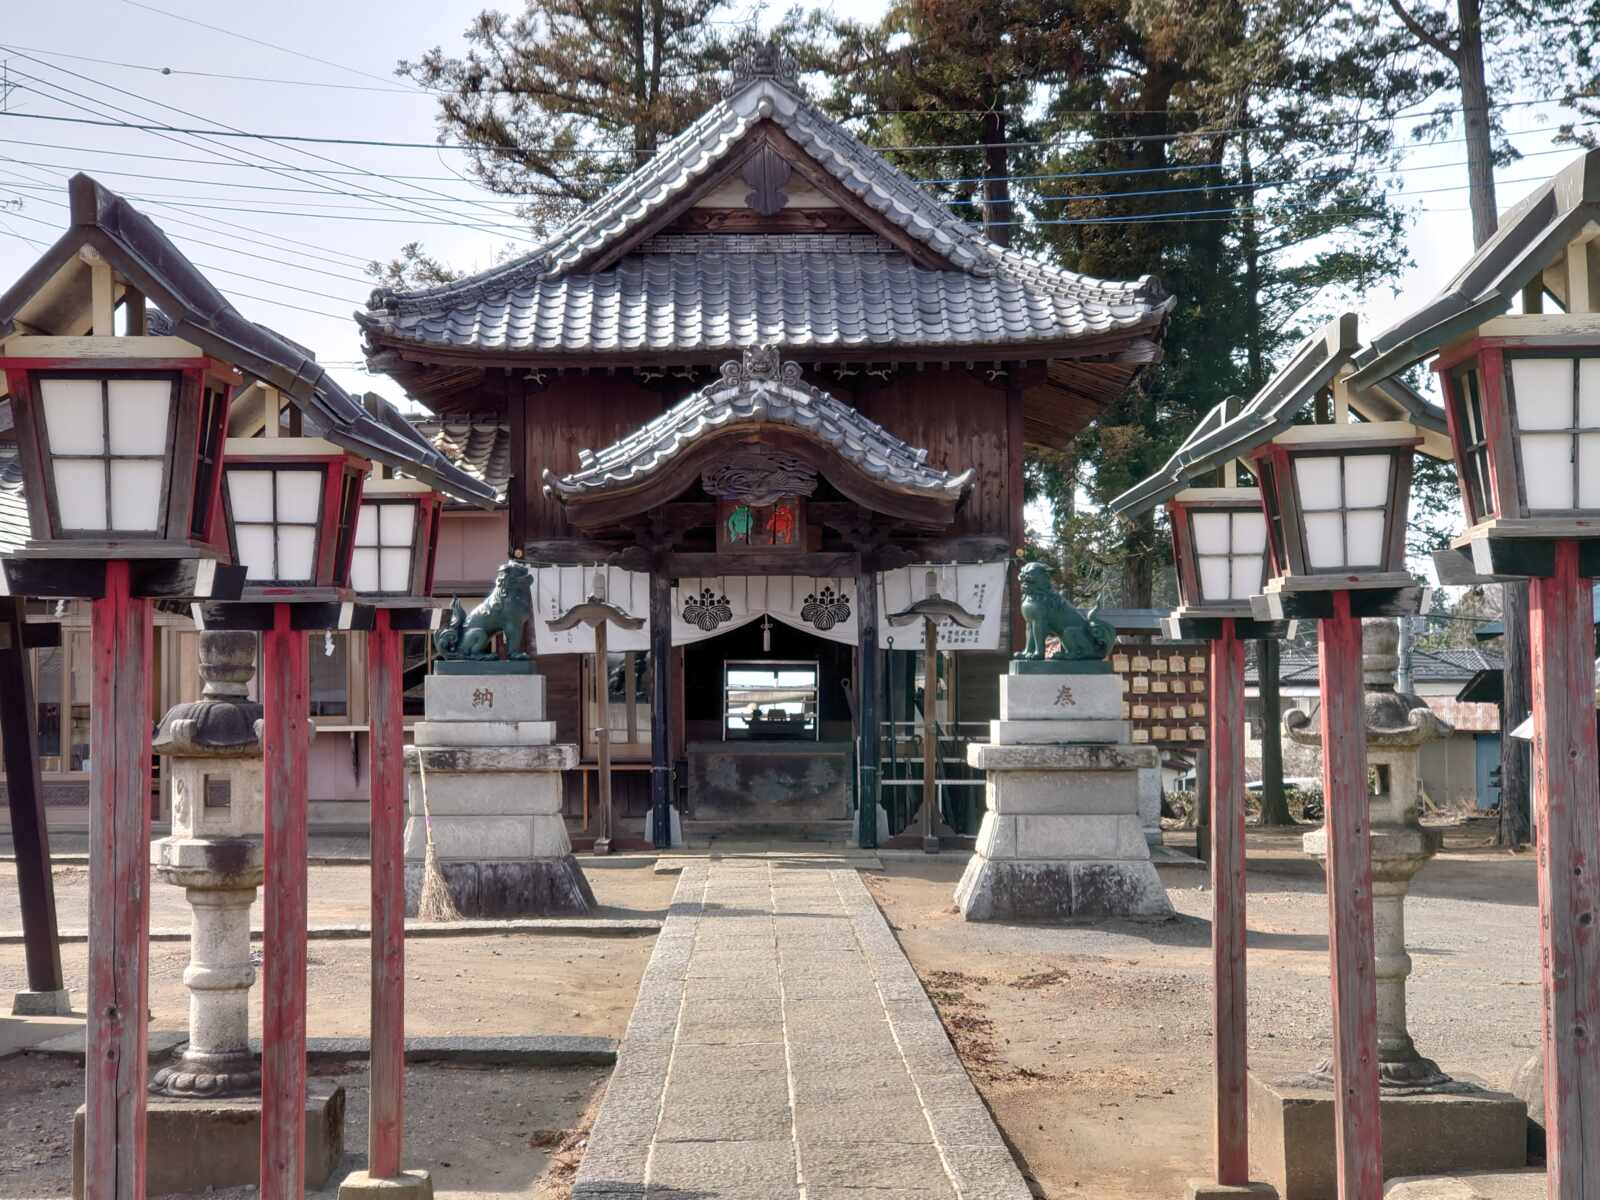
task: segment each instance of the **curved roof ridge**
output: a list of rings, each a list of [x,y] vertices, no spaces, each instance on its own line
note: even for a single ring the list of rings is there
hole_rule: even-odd
[[[724,363],[718,380],[692,393],[644,425],[599,451],[580,451],[579,470],[560,476],[546,468],[542,474],[546,492],[563,501],[618,489],[630,489],[678,458],[705,436],[742,424],[777,424],[796,429],[831,447],[840,457],[879,484],[904,493],[957,502],[971,487],[975,476],[972,467],[958,474],[927,464],[928,450],[913,447],[851,406],[804,380],[797,362],[781,362],[778,348],[768,345],[747,350],[741,358]]]

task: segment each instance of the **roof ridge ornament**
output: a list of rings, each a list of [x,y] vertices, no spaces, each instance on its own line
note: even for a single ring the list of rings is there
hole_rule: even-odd
[[[802,385],[802,367],[794,360],[782,360],[780,347],[772,343],[764,343],[743,349],[741,359],[725,361],[719,369],[723,385],[738,387],[742,392],[753,385],[767,385],[777,382],[791,386]]]
[[[799,67],[796,59],[782,44],[776,35],[765,42],[751,45],[733,61],[731,81],[721,89],[723,97],[728,98],[740,91],[751,82],[763,79],[775,80],[793,90],[798,90]]]

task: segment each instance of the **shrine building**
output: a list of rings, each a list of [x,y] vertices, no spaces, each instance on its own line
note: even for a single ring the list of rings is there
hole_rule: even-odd
[[[1071,273],[995,244],[804,97],[787,62],[765,50],[741,65],[723,98],[602,199],[531,254],[471,277],[420,292],[376,291],[361,320],[368,362],[434,413],[422,427],[467,466],[504,473],[506,549],[538,567],[536,651],[561,741],[576,742],[592,764],[600,722],[609,730],[621,832],[646,837],[644,818],[664,797],[701,828],[876,835],[851,821],[863,790],[881,794],[880,836],[897,834],[919,802],[922,622],[890,619],[934,590],[984,617],[977,629],[950,628],[933,703],[950,776],[939,814],[948,833],[973,833],[982,810],[981,786],[960,788],[966,736],[983,737],[1018,625],[1011,560],[1023,541],[1023,460],[1027,445],[1061,449],[1157,360],[1173,301],[1153,278],[1114,283]],[[596,704],[584,629],[555,634],[547,623],[598,589],[646,627],[611,631],[604,705]],[[569,814],[578,815],[588,788],[584,765],[568,781]],[[440,581],[450,579],[449,547],[441,546]]]

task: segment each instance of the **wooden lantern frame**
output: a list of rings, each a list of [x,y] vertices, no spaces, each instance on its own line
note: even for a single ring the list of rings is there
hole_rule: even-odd
[[[349,573],[368,460],[322,438],[228,438],[222,475],[237,471],[266,471],[282,469],[313,469],[321,471],[311,577],[307,580],[247,580],[242,599],[255,601],[344,600],[350,595]],[[236,518],[224,487],[224,506],[227,513],[227,534],[237,559]]]
[[[406,587],[399,589],[356,590],[363,600],[381,603],[403,598],[427,597],[432,594],[437,551],[440,516],[443,506],[443,496],[427,484],[415,480],[389,477],[368,479],[363,488],[357,518],[358,530],[360,514],[370,508],[408,504],[415,509],[410,548],[410,566]],[[352,546],[352,560],[360,548]]]
[[[1269,577],[1262,595],[1251,602],[1257,619],[1268,620],[1329,615],[1328,598],[1334,592],[1352,592],[1360,597],[1352,602],[1358,615],[1376,616],[1415,611],[1419,587],[1405,568],[1405,537],[1415,450],[1423,441],[1415,426],[1404,421],[1293,426],[1252,452],[1251,470],[1259,482],[1268,531]],[[1305,512],[1300,498],[1296,468],[1308,460],[1383,455],[1389,458],[1388,484],[1378,561],[1325,568],[1312,566]],[[1349,513],[1371,509],[1341,506],[1323,511],[1339,514],[1343,531]],[[1309,597],[1305,602],[1288,599],[1298,593]]]
[[[1600,434],[1600,426],[1579,424],[1579,364],[1585,361],[1600,363],[1600,331],[1574,333],[1559,319],[1535,314],[1503,318],[1486,324],[1479,333],[1440,353],[1432,365],[1441,383],[1467,531],[1454,545],[1459,548],[1473,546],[1475,566],[1481,574],[1533,575],[1550,573],[1543,562],[1523,561],[1512,545],[1518,538],[1528,541],[1527,552],[1546,559],[1550,538],[1600,538],[1600,507],[1579,507],[1578,462],[1574,454],[1574,506],[1567,509],[1534,509],[1529,503],[1514,380],[1514,363],[1528,359],[1567,360],[1573,363],[1573,425],[1550,433]],[[1501,543],[1479,552],[1478,543]]]
[[[1193,522],[1197,514],[1257,514],[1266,520],[1261,489],[1254,487],[1224,487],[1220,488],[1188,488],[1177,493],[1165,505],[1172,532],[1173,549],[1181,606],[1178,615],[1250,618],[1250,598],[1214,599],[1206,597]],[[1262,553],[1262,574],[1251,593],[1259,593],[1265,585],[1271,565],[1270,528]],[[1230,545],[1229,559],[1235,558]]]
[[[231,545],[222,511],[223,457],[229,407],[243,379],[236,369],[208,356],[198,355],[174,338],[75,339],[88,350],[98,350],[103,339],[105,353],[39,356],[0,356],[11,399],[33,537],[19,556],[104,559],[231,558]],[[153,530],[116,529],[108,490],[106,530],[65,529],[53,469],[54,459],[86,456],[52,454],[43,411],[42,384],[61,379],[102,381],[103,404],[111,404],[106,385],[117,380],[170,380],[172,387],[162,465],[157,527]],[[117,458],[108,446],[99,458],[109,464]],[[155,354],[130,354],[133,342]]]

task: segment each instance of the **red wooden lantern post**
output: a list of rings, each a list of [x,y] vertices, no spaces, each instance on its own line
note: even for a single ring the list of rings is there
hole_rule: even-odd
[[[262,1094],[260,1195],[265,1200],[297,1200],[304,1193],[306,1078],[307,796],[310,728],[308,631],[353,628],[357,619],[348,583],[367,461],[321,438],[271,437],[227,440],[225,493],[230,536],[247,575],[241,603],[198,610],[200,627],[261,630],[265,829]]]
[[[1210,855],[1212,910],[1215,1183],[1225,1188],[1249,1189],[1249,1147],[1246,962],[1245,729],[1244,639],[1282,636],[1283,625],[1254,621],[1249,600],[1262,589],[1267,566],[1267,529],[1258,488],[1228,487],[1179,490],[1165,505],[1171,525],[1181,605],[1166,622],[1166,633],[1177,639],[1203,638],[1209,642],[1208,763],[1211,804]],[[1230,478],[1237,469],[1231,461],[1223,470]],[[1193,1194],[1207,1195],[1204,1185],[1195,1184]]]
[[[373,629],[368,634],[369,769],[371,792],[371,1012],[368,1168],[341,1183],[341,1196],[363,1195],[376,1182],[392,1200],[432,1194],[428,1173],[403,1171],[405,1040],[405,884],[404,831],[406,816],[403,707],[405,633],[433,629],[441,610],[429,601],[442,497],[427,485],[404,479],[378,478],[367,481],[356,530],[351,580],[362,600],[375,606]]]
[[[227,551],[215,519],[221,440],[237,372],[176,337],[114,336],[110,302],[116,279],[110,263],[97,254],[83,261],[93,299],[93,337],[11,337],[0,362],[12,400],[33,538],[4,564],[4,591],[13,596],[79,597],[91,600],[92,657],[89,961],[83,1188],[90,1200],[135,1199],[145,1194],[152,619],[152,599],[237,594],[240,572],[217,564]],[[0,309],[15,311],[15,291],[0,301]]]

